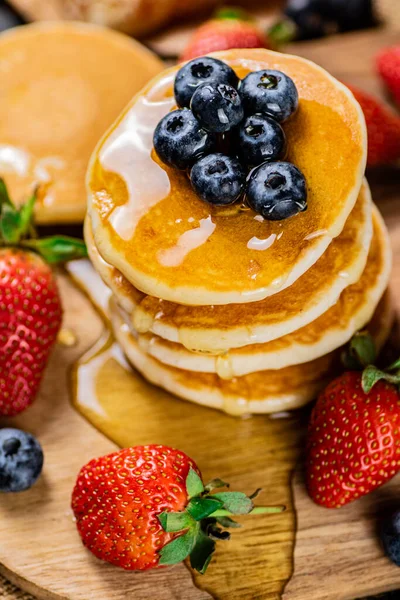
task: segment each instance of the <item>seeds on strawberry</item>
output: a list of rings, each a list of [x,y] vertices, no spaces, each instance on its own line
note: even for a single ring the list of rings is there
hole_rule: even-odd
[[[62,309],[58,290],[54,274],[48,264],[86,256],[86,247],[82,241],[63,236],[57,236],[41,239],[34,236],[33,214],[36,197],[36,192],[19,208],[15,207],[9,196],[5,183],[0,178],[0,390],[0,415],[11,416],[18,414],[33,402],[35,397],[52,347],[56,340],[62,317]]]
[[[145,570],[178,563],[190,556],[191,566],[204,574],[214,551],[216,539],[228,539],[230,535],[219,528],[236,525],[228,516],[235,514],[247,514],[253,510],[252,499],[240,492],[224,492],[210,495],[210,490],[228,485],[217,479],[204,487],[197,465],[184,452],[160,445],[150,445],[129,448],[92,460],[81,469],[72,495],[72,508],[75,514],[77,527],[84,545],[98,558],[128,570]],[[281,512],[284,507],[257,507],[257,513]]]
[[[93,460],[81,470],[72,496],[72,506],[77,522],[77,526],[84,544],[99,558],[128,570],[146,570],[157,566],[159,559],[158,550],[171,541],[173,535],[164,531],[156,515],[166,510],[179,512],[185,508],[187,501],[185,483],[190,467],[200,474],[194,462],[181,452],[162,446],[141,446],[131,449],[125,449],[110,455]]]
[[[62,318],[62,311],[58,288],[51,270],[37,255],[22,250],[2,249],[0,253],[0,415],[15,416],[33,402],[36,395],[51,348],[55,342]]]
[[[309,426],[307,445],[306,466],[307,485],[310,496],[316,503],[329,508],[338,508],[377,488],[393,477],[400,469],[400,402],[398,390],[393,384],[379,380],[368,394],[362,388],[362,373],[352,371],[344,374],[332,382],[321,394],[313,410]]]

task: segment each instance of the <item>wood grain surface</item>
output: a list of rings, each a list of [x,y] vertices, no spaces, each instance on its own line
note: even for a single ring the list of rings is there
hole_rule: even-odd
[[[118,600],[124,598],[139,600],[201,600],[212,597],[225,600],[267,600],[278,599],[287,580],[291,577],[284,594],[284,600],[348,600],[400,586],[400,572],[383,555],[376,538],[376,516],[387,510],[400,493],[400,476],[368,497],[338,511],[325,510],[312,504],[305,493],[300,469],[293,482],[295,515],[289,483],[290,473],[301,460],[306,411],[275,422],[263,417],[238,420],[160,394],[159,403],[138,408],[138,422],[126,424],[126,442],[140,443],[159,433],[163,438],[156,441],[173,444],[175,440],[199,462],[206,478],[218,475],[229,478],[234,486],[250,491],[262,480],[265,490],[262,501],[288,504],[288,510],[284,515],[243,521],[244,526],[227,545],[221,545],[208,574],[194,583],[185,565],[148,574],[125,573],[97,561],[80,545],[69,506],[71,488],[80,466],[93,456],[111,451],[115,446],[72,409],[70,403],[70,366],[100,335],[102,323],[88,301],[63,274],[59,276],[66,310],[64,325],[77,333],[78,345],[70,348],[58,346],[53,354],[37,403],[11,423],[37,434],[43,445],[46,459],[43,476],[35,487],[25,493],[1,497],[0,510],[0,569],[10,580],[40,599],[75,600]],[[373,75],[372,56],[380,46],[395,41],[386,34],[378,32],[344,36],[323,42],[297,45],[293,50],[326,66],[337,76],[374,92],[381,93],[379,83]],[[368,174],[374,196],[391,230],[395,260],[392,286],[400,308],[400,171],[394,168]],[[296,516],[297,536],[294,552],[294,573],[292,561]]]

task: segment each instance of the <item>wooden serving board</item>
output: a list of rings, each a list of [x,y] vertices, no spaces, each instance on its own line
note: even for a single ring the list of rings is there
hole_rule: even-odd
[[[19,495],[2,495],[0,503],[0,571],[16,584],[40,599],[73,600],[174,600],[240,600],[346,600],[400,587],[400,571],[383,556],[375,532],[377,514],[385,513],[400,494],[400,476],[370,496],[337,511],[330,511],[315,506],[305,493],[301,469],[303,441],[308,409],[284,419],[270,419],[262,416],[240,420],[178,400],[129,375],[122,366],[115,380],[104,379],[103,385],[116,395],[121,386],[131,386],[132,403],[148,389],[147,399],[137,404],[134,417],[124,420],[123,410],[112,402],[101,407],[103,412],[89,406],[85,413],[99,428],[95,429],[71,406],[72,388],[71,370],[74,364],[99,338],[103,329],[102,321],[88,300],[64,273],[59,278],[65,309],[65,327],[76,335],[77,343],[71,347],[58,345],[49,364],[39,397],[34,405],[18,418],[2,422],[31,431],[42,443],[45,454],[45,465],[42,477],[32,489]],[[70,495],[79,468],[91,458],[114,450],[117,446],[100,432],[106,428],[121,445],[159,442],[177,446],[193,457],[202,469],[205,479],[220,476],[231,482],[233,488],[250,492],[259,485],[265,488],[259,502],[287,505],[287,511],[281,515],[242,519],[243,528],[234,533],[229,543],[219,545],[216,557],[205,576],[194,578],[185,565],[144,574],[124,572],[98,561],[84,549],[77,534],[70,508]],[[378,47],[391,41],[385,34],[351,36],[317,44],[296,46],[296,52],[315,59],[344,80],[350,80],[368,90],[380,91],[372,75],[371,57]],[[370,176],[374,197],[385,216],[392,235],[395,263],[392,284],[397,304],[400,309],[400,170],[389,169]],[[110,429],[103,423],[119,423],[125,424]],[[297,468],[291,487],[291,473]]]

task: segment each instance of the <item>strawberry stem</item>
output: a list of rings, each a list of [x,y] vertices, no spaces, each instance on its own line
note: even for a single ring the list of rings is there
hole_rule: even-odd
[[[274,48],[278,48],[291,42],[295,39],[297,33],[297,29],[295,25],[292,21],[288,19],[284,19],[275,23],[268,29],[267,34],[268,39],[272,44]]]
[[[205,486],[197,472],[190,468],[186,481],[186,489],[188,501],[185,511],[179,512],[163,512],[158,515],[158,519],[163,529],[168,533],[181,533],[159,551],[159,565],[166,565],[175,564],[190,556],[191,567],[203,575],[215,550],[216,541],[229,539],[231,534],[220,527],[233,528],[241,526],[229,517],[236,515],[251,514],[274,514],[285,511],[285,506],[262,506],[254,507],[252,499],[256,497],[261,490],[257,489],[250,497],[241,492],[221,492],[210,494],[212,489],[230,486],[221,479],[215,479]]]
[[[6,184],[0,177],[0,247],[17,247],[29,249],[37,253],[47,262],[51,264],[63,262],[78,258],[87,257],[87,252],[85,244],[82,240],[77,239],[66,236],[54,236],[40,239],[36,239],[36,232],[34,226],[34,209],[37,197],[37,187],[34,191],[32,195],[25,204],[18,208],[14,205],[9,196]]]
[[[225,7],[217,10],[214,14],[214,19],[227,20],[232,20],[251,21],[253,20],[251,16],[244,10],[236,7]]]
[[[280,506],[259,506],[255,507],[247,514],[251,515],[264,514],[274,514],[284,512],[286,509],[286,507],[282,505]],[[228,516],[233,516],[233,513],[227,510],[223,509],[218,509],[209,516],[213,518]]]

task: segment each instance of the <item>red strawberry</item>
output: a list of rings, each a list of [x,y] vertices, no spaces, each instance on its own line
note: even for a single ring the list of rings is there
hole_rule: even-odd
[[[400,118],[390,111],[388,107],[370,95],[350,85],[346,84],[349,88],[361,106],[365,117],[367,127],[368,139],[368,166],[374,166],[386,164],[393,162],[400,158]]]
[[[389,368],[390,373],[386,373],[373,366],[368,366],[363,373],[350,370],[331,382],[321,394],[313,410],[308,431],[306,465],[306,477],[309,494],[316,503],[329,508],[338,508],[372,491],[392,478],[400,469],[400,398],[397,386],[400,382],[400,378],[397,372],[400,366],[399,360]]]
[[[400,104],[400,45],[398,45],[393,47],[387,48],[380,52],[377,57],[377,67],[380,75],[386,84],[396,101]]]
[[[0,415],[11,416],[16,415],[32,403],[37,392],[50,351],[56,340],[62,317],[62,310],[56,281],[50,268],[41,257],[45,258],[50,262],[86,255],[84,243],[60,236],[44,239],[29,239],[29,235],[32,231],[32,216],[35,199],[35,195],[19,210],[14,207],[8,195],[4,182],[0,179],[0,376]]]
[[[222,9],[216,13],[215,18],[207,21],[197,29],[188,44],[181,57],[182,61],[188,60],[217,51],[227,50],[233,48],[270,48],[270,44],[267,38],[254,21],[249,20],[246,14],[238,9]]]
[[[56,340],[62,317],[62,310],[57,285],[50,267],[38,256],[22,250],[6,249],[0,251],[0,414],[11,416],[23,411],[33,400],[37,392],[50,351]]]
[[[146,570],[165,565],[175,564],[190,556],[191,566],[200,572],[205,572],[215,548],[215,539],[229,539],[228,532],[222,531],[218,524],[225,526],[235,525],[228,515],[249,513],[254,508],[251,499],[239,492],[225,492],[209,495],[210,490],[227,485],[220,480],[215,480],[207,486],[203,486],[198,467],[187,455],[178,450],[160,445],[148,445],[124,449],[109,455],[92,460],[81,469],[72,495],[72,507],[83,543],[96,557],[128,570]],[[252,512],[280,512],[282,507],[260,507]]]

